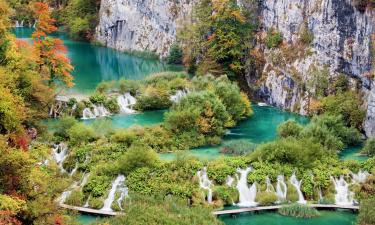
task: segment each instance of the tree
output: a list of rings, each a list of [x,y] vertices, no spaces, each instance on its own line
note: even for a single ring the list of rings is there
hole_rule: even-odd
[[[193,18],[191,24],[186,24],[180,32],[179,36],[182,41],[184,54],[184,63],[191,67],[199,61],[198,66],[198,70],[214,74],[226,74],[231,78],[244,73],[245,67],[251,47],[251,39],[253,27],[249,13],[245,10],[234,0],[203,0],[194,7],[193,14]]]
[[[287,137],[298,137],[300,134],[303,128],[302,126],[295,121],[293,120],[289,120],[279,125],[277,129],[277,132],[279,136],[284,138]]]
[[[181,47],[177,44],[173,44],[170,49],[169,54],[167,58],[167,63],[172,64],[182,64],[182,60],[183,54]]]
[[[73,68],[69,60],[66,56],[66,49],[63,43],[60,39],[54,38],[47,36],[49,34],[56,31],[57,27],[54,26],[55,20],[51,17],[49,7],[46,3],[37,2],[33,4],[33,10],[34,16],[38,22],[37,21],[36,30],[33,32],[32,37],[34,41],[34,47],[38,58],[37,62],[39,66],[39,73],[47,79],[48,79],[50,85],[54,84],[58,81],[62,81],[66,85],[69,87],[73,86],[73,78],[71,74]]]
[[[375,156],[375,138],[370,138],[366,140],[365,145],[361,152],[365,154],[370,157]]]

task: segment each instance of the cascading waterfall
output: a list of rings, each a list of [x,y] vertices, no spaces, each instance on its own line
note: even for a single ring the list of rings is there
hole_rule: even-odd
[[[203,169],[198,171],[197,174],[197,175],[199,179],[199,184],[202,189],[208,190],[207,201],[209,204],[212,203],[212,188],[211,190],[212,183],[208,178],[207,173],[207,169],[205,166]]]
[[[234,179],[233,177],[228,175],[226,181],[226,185],[230,187],[234,186],[233,185]]]
[[[132,114],[136,112],[136,111],[131,108],[136,104],[136,98],[135,98],[128,92],[123,95],[118,96],[117,98],[117,102],[120,108],[120,112],[123,113],[128,114]]]
[[[117,201],[117,203],[121,211],[123,211],[122,204],[123,200],[127,197],[128,197],[129,193],[128,195],[128,188],[124,186],[124,187],[119,188],[120,196]]]
[[[302,180],[298,181],[297,177],[296,176],[294,172],[293,174],[290,178],[290,182],[295,188],[298,194],[299,199],[298,202],[298,203],[302,204],[306,204],[306,200],[305,200],[301,190],[300,187],[301,189]]]
[[[72,176],[73,176],[76,171],[77,171],[78,167],[78,162],[76,162],[75,166],[72,171],[71,171],[69,175]]]
[[[15,27],[18,28],[19,27],[23,27],[24,26],[24,22],[23,19],[20,23],[17,19],[15,22]]]
[[[353,205],[354,201],[353,199],[354,193],[349,191],[349,184],[345,181],[344,176],[341,175],[339,179],[332,177],[331,178],[332,181],[335,187],[336,192],[335,197],[335,204],[338,205]]]
[[[93,110],[92,110],[89,108],[85,108],[82,113],[82,119],[94,119],[98,117],[104,117],[109,116],[111,115],[109,111],[102,105],[93,105]]]
[[[277,180],[276,190],[276,194],[278,198],[278,201],[281,202],[286,200],[287,190],[287,186],[284,180],[284,176],[282,175],[278,175]]]
[[[248,185],[247,180],[248,173],[252,171],[252,170],[251,166],[245,169],[237,169],[237,171],[240,175],[239,179],[237,174],[236,174],[238,182],[237,183],[237,189],[239,193],[239,202],[237,205],[241,207],[252,207],[257,205],[256,201],[255,203],[257,189],[256,187],[256,183],[253,183],[249,189]]]
[[[353,182],[358,183],[363,183],[365,182],[367,178],[370,174],[366,171],[359,170],[357,174],[356,174],[352,172],[349,174],[352,176]]]
[[[123,185],[125,181],[125,176],[123,175],[118,175],[116,179],[113,181],[112,186],[109,192],[108,196],[105,200],[104,202],[104,206],[101,209],[101,210],[106,211],[113,211],[111,207],[112,204],[115,198],[116,191],[119,190],[117,189],[122,187],[119,185]]]
[[[67,156],[68,147],[67,146],[65,143],[61,143],[59,144],[54,146],[53,151],[53,157],[55,160],[61,171],[61,172],[65,172],[64,168],[63,167],[63,163]]]
[[[184,90],[177,90],[175,94],[170,96],[170,100],[174,103],[177,103],[184,97],[188,94],[188,91]]]
[[[58,202],[61,204],[63,204],[68,196],[69,197],[70,193],[71,194],[73,190],[80,188],[81,188],[87,183],[89,175],[91,175],[88,173],[83,175],[81,181],[79,182],[75,182],[65,191],[62,194],[58,199]]]
[[[270,177],[266,177],[266,192],[275,192],[275,190],[272,184],[271,183],[270,179],[268,178]]]

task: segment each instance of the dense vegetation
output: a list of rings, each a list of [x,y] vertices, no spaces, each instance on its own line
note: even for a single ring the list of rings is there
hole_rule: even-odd
[[[33,40],[31,44],[17,39],[9,32],[11,12],[5,1],[0,1],[0,143],[0,224],[43,224],[72,223],[68,217],[64,216],[57,206],[54,201],[57,196],[68,184],[67,180],[63,178],[54,164],[48,167],[41,163],[50,156],[50,147],[45,144],[39,144],[34,140],[37,136],[41,137],[43,133],[39,123],[40,119],[47,117],[48,107],[52,103],[54,90],[57,85],[72,85],[70,73],[72,69],[67,58],[65,57],[63,44],[60,40],[46,37],[48,33],[56,29],[50,16],[48,6],[42,3],[31,4],[31,17],[40,21],[33,35]]]

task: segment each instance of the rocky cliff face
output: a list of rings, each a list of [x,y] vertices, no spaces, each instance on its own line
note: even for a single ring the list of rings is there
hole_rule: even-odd
[[[375,18],[374,11],[361,12],[355,8],[350,0],[265,0],[260,3],[263,30],[275,29],[282,33],[286,47],[270,50],[263,50],[266,62],[263,72],[263,78],[264,82],[260,85],[259,94],[267,103],[303,114],[307,112],[310,98],[307,90],[314,79],[314,70],[326,70],[326,78],[328,82],[341,73],[347,75],[352,84],[359,85],[364,95],[365,106],[368,110],[364,127],[367,135],[375,137],[375,87],[373,83],[373,79],[368,76],[373,70],[373,55],[372,36],[375,30]],[[309,31],[313,38],[311,45],[305,46],[298,43],[303,29]]]
[[[102,0],[99,16],[100,20],[96,30],[96,40],[109,47],[124,51],[146,51],[153,52],[161,56],[166,56],[172,43],[176,40],[176,29],[178,21],[183,21],[192,9],[192,0],[182,0],[178,1],[170,0]]]
[[[260,0],[258,13],[264,36],[267,30],[274,29],[282,34],[284,41],[283,48],[269,49],[259,45],[259,50],[263,54],[265,63],[263,71],[259,71],[262,76],[257,94],[266,102],[275,106],[303,114],[307,113],[309,109],[309,103],[314,92],[312,84],[315,79],[321,79],[315,77],[316,71],[325,71],[325,78],[329,82],[341,73],[347,75],[353,86],[359,86],[364,96],[365,107],[367,112],[364,128],[368,136],[375,136],[375,85],[372,77],[367,75],[374,73],[374,46],[372,38],[375,31],[375,10],[360,11],[354,7],[351,0]],[[166,56],[171,45],[175,41],[177,24],[187,18],[191,11],[194,0],[182,0],[178,1],[170,0],[102,0],[100,12],[100,22],[97,28],[96,35],[97,40],[107,46],[121,50],[152,51],[162,56]],[[307,45],[300,44],[300,38],[303,30],[308,31],[313,38],[311,43]],[[254,86],[253,82],[249,77],[248,81],[249,85]]]

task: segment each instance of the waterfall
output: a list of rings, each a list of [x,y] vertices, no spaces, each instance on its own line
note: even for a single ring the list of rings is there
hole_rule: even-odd
[[[170,96],[170,100],[175,103],[177,103],[184,97],[189,93],[185,90],[177,90],[175,94]]]
[[[279,202],[285,201],[286,200],[287,190],[287,186],[284,180],[284,176],[282,175],[278,175],[277,179],[276,192],[278,199]]]
[[[198,171],[197,174],[197,175],[199,179],[199,184],[202,189],[208,190],[207,201],[209,204],[212,203],[212,188],[211,190],[212,183],[208,178],[207,173],[207,169],[205,166],[203,169]]]
[[[338,205],[352,205],[354,201],[353,199],[354,193],[349,191],[349,185],[345,180],[343,176],[339,176],[341,177],[338,179],[331,177],[331,179],[335,187],[336,192],[335,197],[335,204]]]
[[[306,204],[306,200],[305,200],[303,195],[301,189],[300,190],[302,181],[301,179],[299,182],[294,172],[293,174],[290,178],[290,183],[294,186],[297,191],[299,200],[298,199],[298,203],[302,204]]]
[[[24,25],[24,21],[22,20],[19,24],[19,22],[17,19],[15,22],[15,27],[17,28],[25,26]]]
[[[237,171],[240,175],[239,179],[237,174],[236,174],[238,182],[237,183],[237,189],[239,193],[239,203],[236,205],[243,207],[250,207],[255,206],[258,204],[255,202],[257,189],[256,187],[256,183],[253,183],[251,187],[249,188],[247,183],[247,179],[248,173],[252,171],[252,167],[249,167],[245,169],[237,169]]]
[[[228,175],[226,181],[226,185],[230,187],[234,186],[233,185],[234,179],[233,177]]]
[[[129,114],[135,113],[135,109],[134,111],[132,108],[136,103],[136,98],[135,98],[128,92],[123,95],[118,96],[117,98],[117,102],[120,108],[120,112],[122,113]]]
[[[270,181],[269,177],[266,177],[266,192],[275,192],[275,190],[273,186]]]
[[[351,173],[352,178],[355,183],[364,183],[369,175],[370,175],[367,171],[363,171],[361,170],[356,174],[351,172],[350,175]]]
[[[66,191],[64,191],[58,199],[58,202],[61,204],[63,204],[67,198],[71,194],[73,190],[79,187],[78,184],[78,182],[74,182]]]
[[[93,105],[93,110],[92,110],[89,108],[85,108],[82,113],[82,119],[94,119],[98,117],[104,117],[109,116],[111,115],[109,111],[102,105],[96,106],[98,105]]]
[[[75,174],[74,173],[77,171],[78,167],[78,162],[76,162],[75,166],[72,171],[71,171],[69,175],[71,176]]]
[[[104,202],[104,206],[101,209],[101,210],[106,211],[113,211],[111,208],[111,206],[115,198],[115,195],[117,190],[119,186],[124,184],[125,178],[125,176],[123,175],[118,175],[116,179],[112,182],[112,186],[109,192],[108,196],[105,200]]]
[[[61,171],[61,172],[65,172],[64,168],[63,167],[63,163],[67,156],[68,147],[67,147],[65,143],[61,143],[59,144],[54,146],[53,151],[53,157],[55,160]]]
[[[120,196],[120,197],[117,201],[117,203],[121,211],[123,211],[122,204],[123,200],[127,197],[128,197],[128,188],[124,186],[124,187],[119,188]]]

